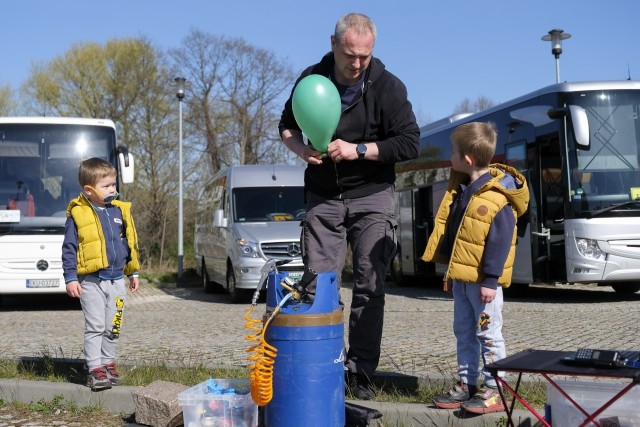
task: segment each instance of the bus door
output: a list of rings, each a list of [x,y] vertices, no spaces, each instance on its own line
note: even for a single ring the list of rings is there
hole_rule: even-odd
[[[414,233],[415,273],[420,276],[434,273],[433,263],[427,263],[420,261],[427,245],[428,238],[433,228],[434,215],[433,212],[432,186],[428,186],[417,189],[414,193],[414,205],[416,208],[414,214],[414,222],[415,226]]]
[[[516,257],[514,263],[512,279],[512,283],[525,284],[527,285],[533,281],[531,237],[530,228],[531,215],[527,212],[518,219],[517,228],[518,238],[517,236]],[[527,160],[526,143],[525,139],[517,141],[510,142],[505,145],[505,163],[519,170],[525,177],[528,183],[531,179],[529,175],[529,169]],[[530,203],[529,209],[532,208]]]
[[[565,196],[567,185],[564,158],[559,139],[557,134],[537,136],[535,146],[532,150],[535,154],[535,166],[530,169],[535,171],[532,175],[531,185],[533,194],[537,198],[535,209],[537,219],[531,230],[534,269],[536,281],[565,281],[565,265],[564,228]]]

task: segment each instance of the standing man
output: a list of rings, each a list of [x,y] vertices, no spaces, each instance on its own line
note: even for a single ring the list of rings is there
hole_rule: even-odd
[[[343,268],[348,243],[352,249],[354,282],[349,324],[348,350],[346,362],[349,389],[357,399],[368,400],[374,396],[370,380],[379,363],[385,299],[384,285],[387,269],[396,249],[396,220],[394,202],[395,163],[417,157],[419,150],[419,130],[404,84],[386,69],[380,60],[372,56],[377,30],[372,20],[365,15],[350,13],[340,18],[331,37],[331,50],[319,62],[303,71],[296,83],[312,73],[328,77],[337,87],[342,103],[342,114],[333,139],[324,155],[303,141],[302,133],[293,114],[291,96],[286,103],[278,126],[284,145],[308,164],[305,174],[305,189],[307,212],[302,231],[303,258],[306,265],[318,272],[336,272],[339,279]]]

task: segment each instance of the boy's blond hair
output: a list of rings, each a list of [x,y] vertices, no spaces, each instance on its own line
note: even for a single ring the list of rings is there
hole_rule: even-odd
[[[487,167],[490,163],[495,153],[497,138],[497,133],[495,129],[495,124],[491,122],[470,122],[459,126],[451,133],[451,142],[456,146],[462,159],[466,155],[472,158],[476,167],[483,168]]]
[[[79,167],[78,177],[80,185],[83,187],[86,185],[95,186],[99,180],[108,177],[116,176],[116,168],[108,162],[102,159],[93,157],[82,161]]]

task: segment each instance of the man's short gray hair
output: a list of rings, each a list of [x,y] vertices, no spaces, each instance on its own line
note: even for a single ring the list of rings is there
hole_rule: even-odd
[[[373,35],[375,41],[377,37],[377,30],[375,24],[368,16],[357,13],[350,13],[341,17],[337,22],[335,28],[334,36],[337,42],[341,44],[348,29],[353,29],[358,35],[362,35],[371,32]]]

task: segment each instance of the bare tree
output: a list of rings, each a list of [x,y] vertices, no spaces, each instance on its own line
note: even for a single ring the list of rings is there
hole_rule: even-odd
[[[295,79],[290,67],[272,53],[250,45],[240,38],[230,39],[212,35],[193,29],[182,43],[182,47],[171,51],[171,56],[180,67],[191,84],[189,96],[189,112],[188,116],[192,133],[189,142],[208,154],[212,171],[233,164],[263,163],[286,159],[287,152],[280,142],[277,125],[287,92]]]
[[[488,98],[484,96],[479,96],[476,100],[472,102],[467,98],[463,99],[454,109],[452,114],[471,113],[478,112],[490,108],[496,104]]]

